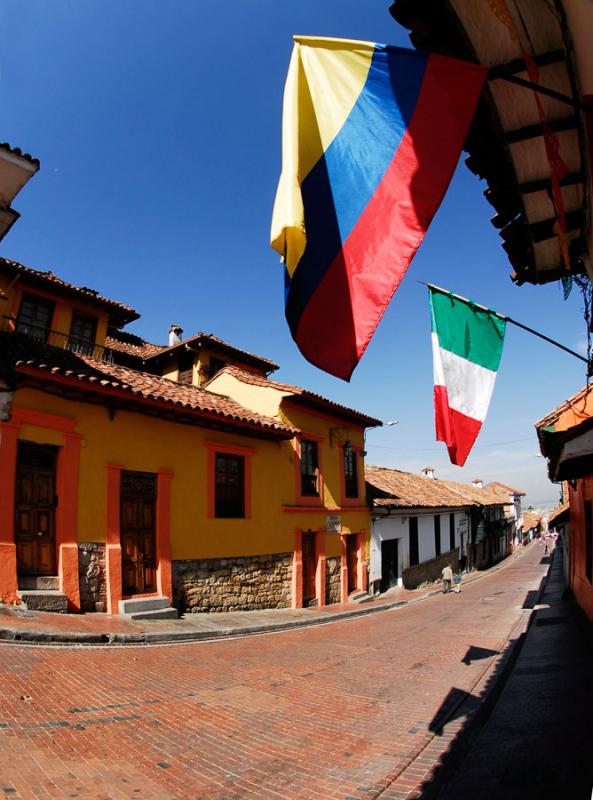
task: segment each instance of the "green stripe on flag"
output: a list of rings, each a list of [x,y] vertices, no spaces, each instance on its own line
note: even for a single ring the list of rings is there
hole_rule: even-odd
[[[447,293],[442,292],[429,287],[431,309],[432,329],[437,335],[440,347],[461,357],[493,371],[497,371],[500,361],[504,342],[506,319],[496,316],[495,312],[481,308]]]

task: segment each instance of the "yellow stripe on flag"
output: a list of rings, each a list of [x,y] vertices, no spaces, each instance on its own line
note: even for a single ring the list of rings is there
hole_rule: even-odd
[[[349,40],[295,36],[295,43],[290,63],[284,94],[282,146],[282,169],[273,212],[271,236],[271,246],[281,254],[291,277],[305,249],[306,237],[303,206],[300,187],[303,180],[327,149],[347,119],[366,82],[374,51],[374,43]]]

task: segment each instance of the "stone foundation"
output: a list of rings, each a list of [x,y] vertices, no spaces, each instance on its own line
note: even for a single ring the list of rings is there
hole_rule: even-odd
[[[441,578],[442,569],[448,564],[450,564],[454,573],[458,571],[459,563],[458,549],[454,549],[439,556],[403,570],[402,574],[403,584],[406,589],[413,589],[424,583],[436,581]]]
[[[274,608],[289,608],[291,603],[292,553],[267,555],[193,560],[178,560],[172,562],[173,578],[173,603],[180,613],[199,613],[256,610]]]
[[[106,607],[106,582],[105,545],[100,543],[78,542],[78,549],[79,579],[81,608],[82,611],[104,611]]]
[[[341,599],[341,556],[326,558],[326,596],[325,601],[327,605],[332,604],[339,603]]]

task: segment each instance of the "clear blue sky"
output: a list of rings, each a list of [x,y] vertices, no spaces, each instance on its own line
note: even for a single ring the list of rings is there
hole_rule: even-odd
[[[283,313],[282,269],[268,243],[271,212],[280,166],[280,131],[282,92],[294,33],[356,38],[408,46],[407,33],[388,16],[389,0],[299,0],[298,4],[271,0],[168,0],[5,0],[0,7],[0,82],[2,117],[1,138],[41,159],[41,170],[14,203],[23,216],[0,246],[0,254],[93,288],[135,307],[143,316],[129,329],[152,341],[164,343],[170,322],[181,323],[186,333],[209,331],[241,348],[267,356],[282,366],[277,376],[385,420],[400,420],[398,425],[368,432],[367,462],[414,471],[431,464],[440,478],[499,480],[528,491],[528,504],[555,503],[559,489],[548,482],[532,424],[585,384],[584,364],[510,326],[489,417],[464,470],[450,466],[444,444],[434,442],[430,329],[426,290],[417,280],[430,281],[484,303],[582,351],[586,333],[578,291],[565,302],[558,286],[516,288],[508,278],[511,269],[489,220],[494,212],[482,196],[483,187],[461,162],[442,207],[349,385],[306,364],[291,340]]]

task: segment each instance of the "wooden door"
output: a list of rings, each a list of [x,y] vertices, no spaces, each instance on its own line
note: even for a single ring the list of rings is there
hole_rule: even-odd
[[[124,595],[148,593],[156,591],[156,555],[155,538],[156,475],[147,473],[123,471],[121,477],[120,500],[121,517],[122,577]]]
[[[398,539],[384,540],[381,543],[381,568],[382,572],[381,587],[381,591],[383,592],[396,585],[398,580]]]
[[[15,494],[15,540],[17,556],[17,574],[22,575],[56,575],[55,516],[56,499],[55,490],[57,448],[24,442],[20,442],[18,447]]]
[[[350,594],[358,589],[358,535],[348,535],[346,538],[348,576],[348,593]]]
[[[316,598],[316,591],[315,580],[317,563],[316,544],[316,537],[314,532],[309,531],[302,534],[302,552],[303,574],[303,606],[307,605]]]

